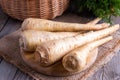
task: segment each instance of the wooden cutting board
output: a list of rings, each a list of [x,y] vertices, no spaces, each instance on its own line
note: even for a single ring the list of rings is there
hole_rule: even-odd
[[[13,33],[4,37],[5,38],[0,39],[0,56],[1,56],[7,61],[13,64],[23,71],[24,72],[28,74],[33,77],[33,78],[39,80],[37,79],[44,80],[85,80],[92,75],[100,68],[109,61],[111,60],[111,59],[115,54],[117,52],[120,50],[120,33],[118,30],[117,32],[113,34],[114,38],[113,40],[99,47],[99,53],[97,59],[93,65],[86,70],[80,73],[74,75],[63,77],[56,77],[44,75],[33,70],[28,66],[25,63],[22,59],[20,55],[20,51],[19,40],[20,31],[17,31]]]

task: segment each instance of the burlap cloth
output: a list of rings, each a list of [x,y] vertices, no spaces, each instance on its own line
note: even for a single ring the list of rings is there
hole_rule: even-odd
[[[26,73],[33,77],[35,79],[40,80],[38,79],[43,80],[85,80],[89,77],[105,64],[109,61],[111,60],[111,59],[115,54],[116,53],[119,51],[120,45],[120,38],[119,31],[117,31],[117,32],[113,34],[114,38],[113,40],[99,47],[99,53],[97,59],[93,65],[91,66],[86,70],[80,73],[74,75],[63,77],[58,77],[48,76],[37,72],[33,70],[28,66],[25,63],[22,59],[20,55],[19,36],[20,38],[19,34],[20,36],[20,30],[19,30],[15,32],[13,32],[13,33],[6,36],[1,39],[0,40],[0,56],[4,58],[7,61],[13,64],[21,70]]]

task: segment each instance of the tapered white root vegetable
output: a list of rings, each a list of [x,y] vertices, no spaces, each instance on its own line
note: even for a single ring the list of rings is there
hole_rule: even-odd
[[[105,28],[109,26],[111,24],[107,23],[97,24],[95,25],[85,24],[71,23],[59,22],[47,20],[41,19],[31,18],[29,18],[25,20],[22,25],[22,30],[29,30],[30,29],[44,31],[73,31],[88,30],[97,30]]]
[[[93,25],[94,25],[98,23],[101,19],[102,18],[97,18],[93,20],[86,24]]]
[[[20,42],[20,46],[26,51],[32,52],[35,51],[35,50],[37,46],[38,45],[39,45],[43,42],[50,41],[48,40],[61,39],[62,38],[74,36],[81,33],[82,32],[53,32],[55,33],[51,32],[41,31],[29,30],[25,30],[27,31],[23,31],[21,35]]]
[[[93,32],[87,33],[83,35],[79,35],[72,37],[62,39],[49,41],[41,44],[41,45],[37,47],[35,53],[36,61],[39,61],[42,67],[43,66],[48,66],[54,63],[59,60],[70,51],[76,48],[88,43],[99,39],[109,35],[110,34],[111,34],[117,30],[119,29],[119,24],[117,25],[112,26],[114,27],[109,27],[109,28]]]
[[[60,76],[66,76],[78,73],[81,71],[75,72],[70,72],[66,70],[65,69],[62,64],[62,61],[61,60],[52,65],[48,67],[43,67],[39,64],[41,63],[39,63],[34,60],[35,58],[34,57],[34,53],[26,52],[25,51],[21,49],[21,56],[25,63],[34,70],[41,73],[49,75]],[[89,53],[90,54],[89,57],[91,58],[87,59],[89,58],[86,59],[89,60],[89,61],[86,66],[85,68],[86,70],[89,66],[93,64],[97,56],[98,50],[98,48],[96,48]]]
[[[86,61],[90,51],[91,51],[97,47],[113,39],[112,38],[111,36],[109,37],[95,41],[81,47],[79,47],[74,50],[73,49],[70,53],[66,53],[68,54],[64,56],[62,62],[63,65],[65,69],[71,72],[75,72],[84,70],[84,66],[85,67],[87,62]]]

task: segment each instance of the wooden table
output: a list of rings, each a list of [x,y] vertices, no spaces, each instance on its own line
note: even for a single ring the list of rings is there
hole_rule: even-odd
[[[120,53],[119,55],[120,51],[119,53],[117,53],[113,59],[108,63],[105,65],[92,76],[87,80],[120,80]],[[11,64],[5,61],[1,58],[0,59],[0,80],[33,80],[33,78],[32,78],[28,75],[18,69],[18,68]],[[4,14],[2,10],[0,8],[0,38],[1,38],[10,33],[20,28],[22,22],[17,20],[13,19],[5,14]],[[115,23],[120,23],[120,17],[113,17],[114,24]]]

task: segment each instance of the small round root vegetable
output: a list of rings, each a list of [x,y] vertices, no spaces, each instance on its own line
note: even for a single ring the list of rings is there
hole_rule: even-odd
[[[81,33],[82,32],[51,32],[41,31],[29,30],[25,30],[27,31],[23,31],[21,35],[20,42],[20,46],[26,51],[31,51],[29,52],[35,51],[35,50],[37,46],[38,45],[39,45],[43,42],[50,41],[48,40],[61,39],[62,38],[74,36]]]
[[[84,69],[86,66],[87,57],[89,56],[89,52],[90,52],[97,47],[113,39],[112,38],[111,36],[109,37],[95,41],[85,45],[81,47],[79,47],[73,50],[63,57],[62,63],[65,69],[71,72],[75,72],[84,70]],[[92,55],[91,57],[93,57]]]
[[[56,62],[57,61],[58,61],[65,55],[72,50],[83,45],[84,45],[93,41],[95,41],[111,34],[117,30],[119,29],[119,25],[114,25],[114,26],[101,30],[93,32],[88,33],[81,35],[77,35],[73,37],[64,38],[62,39],[49,41],[44,43],[41,43],[41,45],[37,46],[35,53],[36,56],[35,57],[38,62],[40,62],[41,66],[48,66]]]
[[[89,24],[84,24],[74,23],[70,23],[60,22],[47,20],[41,19],[31,18],[29,18],[25,20],[22,25],[22,30],[29,30],[30,29],[44,31],[74,31],[89,30],[97,30],[105,28],[109,26],[111,24],[105,23],[93,25]],[[95,21],[92,22],[94,23],[98,21],[99,20],[95,20]]]

